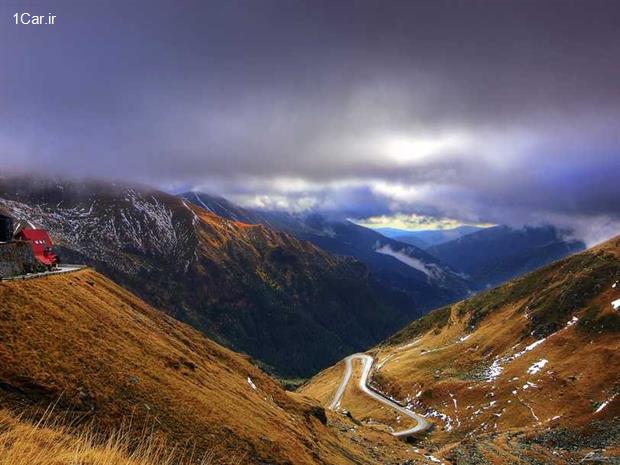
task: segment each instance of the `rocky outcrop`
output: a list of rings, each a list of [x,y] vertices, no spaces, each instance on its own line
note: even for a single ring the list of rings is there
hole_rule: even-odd
[[[37,265],[32,249],[29,244],[22,242],[11,242],[9,243],[0,243],[0,278],[6,278],[27,273],[27,272],[34,271]]]

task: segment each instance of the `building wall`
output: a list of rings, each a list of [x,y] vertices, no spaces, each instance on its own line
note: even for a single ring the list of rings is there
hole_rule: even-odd
[[[8,277],[23,274],[29,271],[33,271],[38,267],[30,244],[23,242],[12,242],[10,243],[0,243],[0,277]]]

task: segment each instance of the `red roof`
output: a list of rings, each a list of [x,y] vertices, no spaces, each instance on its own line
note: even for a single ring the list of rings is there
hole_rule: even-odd
[[[51,250],[53,243],[51,238],[46,230],[38,229],[24,228],[17,234],[17,238],[31,242],[34,254],[36,259],[45,265],[52,266],[56,264],[58,260],[56,255]]]

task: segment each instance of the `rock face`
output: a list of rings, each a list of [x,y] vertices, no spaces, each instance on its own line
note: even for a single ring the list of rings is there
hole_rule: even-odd
[[[29,244],[22,242],[13,242],[9,243],[0,243],[0,278],[5,278],[23,274],[27,272],[32,271],[36,268],[37,263],[32,250]]]
[[[336,257],[290,235],[259,225],[251,225],[222,218],[180,198],[147,188],[95,182],[60,182],[36,179],[13,178],[0,180],[0,209],[17,218],[26,218],[51,232],[65,263],[88,263],[151,303],[230,347],[247,353],[286,376],[306,376],[350,353],[372,345],[404,325],[416,312],[410,295],[381,287],[362,264],[352,259]]]

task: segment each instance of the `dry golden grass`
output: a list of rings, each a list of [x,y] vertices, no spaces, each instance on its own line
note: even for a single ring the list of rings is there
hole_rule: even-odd
[[[36,422],[25,421],[6,410],[0,410],[0,465],[209,465],[215,463],[211,454],[200,457],[186,457],[156,434],[145,430],[141,436],[130,434],[128,429],[121,429],[105,434],[98,432],[92,428],[81,428],[76,431],[72,431],[57,420],[48,415]],[[230,463],[243,463],[240,459]]]
[[[359,438],[362,432],[343,435],[340,429],[326,426],[317,402],[299,395],[285,392],[277,382],[250,363],[248,359],[209,340],[191,328],[153,309],[134,295],[89,269],[78,272],[28,281],[0,282],[0,406],[35,419],[51,403],[57,402],[56,412],[65,416],[67,425],[89,422],[111,437],[131,419],[132,429],[123,436],[140,441],[144,429],[150,427],[169,444],[177,444],[178,452],[186,457],[211,452],[214,464],[228,464],[231,458],[241,457],[243,464],[264,463],[306,465],[377,464],[376,440],[363,443]],[[385,435],[384,447],[399,460],[411,454],[404,444]]]

